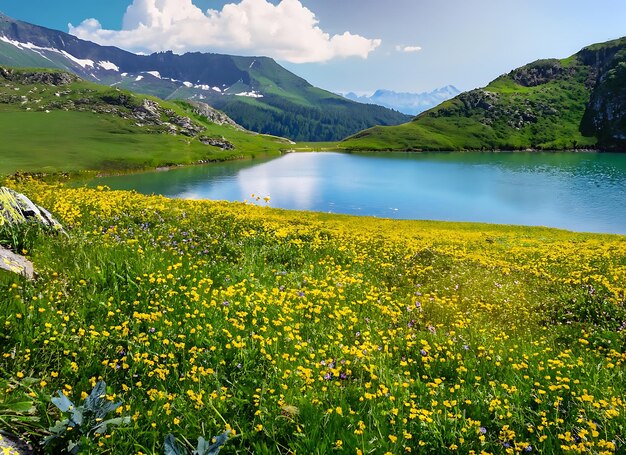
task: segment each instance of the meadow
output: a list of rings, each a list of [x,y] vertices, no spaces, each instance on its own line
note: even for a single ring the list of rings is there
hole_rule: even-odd
[[[201,162],[247,159],[264,156],[276,156],[293,145],[286,139],[249,132],[227,124],[221,125],[210,120],[188,103],[180,101],[166,101],[80,80],[60,71],[10,68],[0,67],[0,136],[2,140],[2,159],[0,163],[0,176],[10,175],[16,171],[57,173],[86,171],[121,172],[166,166],[195,164]],[[197,130],[193,132],[184,131],[171,124],[182,119],[191,123]],[[202,142],[203,138],[219,139],[230,146],[224,149]],[[155,116],[146,116],[145,103],[151,103]],[[66,79],[62,82],[54,81],[54,77]]]
[[[170,433],[190,449],[198,435],[209,439],[231,430],[221,454],[391,454],[414,453],[510,454],[611,454],[626,451],[626,376],[626,239],[622,236],[573,233],[554,229],[419,221],[396,221],[272,209],[262,199],[253,203],[172,200],[128,192],[69,187],[16,177],[6,183],[54,213],[67,229],[68,235],[50,233],[34,226],[0,227],[0,243],[25,253],[34,263],[40,277],[34,282],[0,271],[0,380],[0,425],[39,441],[61,415],[50,399],[60,391],[79,404],[99,381],[106,381],[106,400],[123,403],[113,414],[131,419],[128,424],[109,428],[106,433],[82,438],[81,453],[140,454],[165,453],[164,440]],[[57,454],[67,441],[55,440],[45,450]],[[68,428],[65,439],[77,439]]]

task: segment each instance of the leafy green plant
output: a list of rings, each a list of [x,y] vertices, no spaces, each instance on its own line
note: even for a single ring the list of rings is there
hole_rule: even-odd
[[[49,429],[51,434],[43,440],[43,445],[66,445],[65,450],[69,453],[74,454],[78,453],[82,445],[86,440],[106,433],[109,426],[118,426],[130,423],[130,417],[117,417],[106,419],[107,415],[113,412],[121,406],[122,402],[113,402],[106,399],[106,385],[105,381],[99,381],[80,406],[74,405],[65,394],[59,391],[58,396],[51,399],[52,403],[63,413],[67,413],[67,417]]]
[[[227,430],[226,432],[214,438],[215,442],[211,443],[202,437],[198,437],[197,447],[193,450],[192,455],[217,455],[222,447],[227,441],[230,430]],[[176,439],[173,434],[169,434],[166,438],[164,443],[165,455],[183,455],[187,454],[187,451],[177,443]]]
[[[26,378],[20,383],[12,382],[4,380],[0,380],[0,427],[18,433],[25,431],[32,433],[37,433],[39,418],[36,414],[35,402],[22,391],[25,389],[30,391],[30,387],[36,380],[32,378]],[[23,387],[20,391],[20,386]]]

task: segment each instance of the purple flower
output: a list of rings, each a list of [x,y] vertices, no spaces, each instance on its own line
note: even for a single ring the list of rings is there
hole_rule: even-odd
[[[420,352],[422,356],[427,356],[428,354],[426,350],[422,349],[421,348]]]
[[[326,373],[328,374],[324,375],[324,379],[327,380],[331,380],[332,378],[332,377],[331,373]]]
[[[487,429],[485,427],[481,426],[479,429],[479,430],[481,434],[485,434],[487,433]]]

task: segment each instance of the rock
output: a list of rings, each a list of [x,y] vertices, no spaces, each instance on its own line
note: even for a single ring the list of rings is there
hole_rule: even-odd
[[[8,188],[0,187],[0,226],[11,225],[15,225],[28,222],[35,222],[59,232],[66,233],[60,223],[54,219],[50,213],[45,209],[35,204],[24,195]],[[19,274],[24,276],[28,279],[34,279],[36,274],[32,263],[24,257],[5,248],[0,245],[0,269]]]
[[[228,116],[222,112],[215,109],[209,105],[203,102],[193,101],[189,100],[188,102],[194,109],[194,113],[201,116],[205,117],[209,121],[216,124],[221,125],[228,125],[240,130],[244,131],[244,128],[238,124]]]
[[[79,80],[79,78],[72,74],[64,72],[43,71],[15,70],[8,68],[0,67],[0,77],[12,82],[23,84],[43,84],[57,86],[67,85],[71,83]]]
[[[234,145],[225,139],[224,137],[218,138],[203,136],[198,139],[203,144],[221,148],[223,150],[233,150],[235,149]]]
[[[6,187],[0,187],[0,226],[6,223],[11,224],[17,224],[29,221],[35,221],[43,225],[59,231],[64,232],[62,225],[52,217],[52,215],[44,208],[36,205],[28,198],[24,195]]]
[[[142,105],[133,109],[132,114],[134,118],[144,124],[158,125],[162,125],[160,107],[156,102],[144,98]]]
[[[560,61],[556,59],[546,59],[544,60],[539,60],[530,64],[515,70],[510,73],[511,78],[517,83],[522,86],[528,87],[532,87],[545,84],[551,81],[562,77],[565,75],[570,75],[571,71],[563,67]]]
[[[175,115],[170,118],[170,122],[180,127],[181,128],[180,133],[185,135],[194,137],[204,131],[204,128],[197,124],[192,121],[189,117],[184,117]]]
[[[22,275],[32,281],[35,277],[34,267],[32,263],[22,256],[16,254],[0,246],[0,269]]]
[[[0,453],[4,455],[29,455],[34,453],[31,447],[15,436],[0,430]]]

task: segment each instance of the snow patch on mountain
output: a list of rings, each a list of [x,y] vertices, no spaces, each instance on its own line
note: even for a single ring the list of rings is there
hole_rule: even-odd
[[[119,72],[119,67],[113,63],[109,61],[99,61],[97,65],[106,70],[107,70]]]
[[[248,97],[255,98],[262,98],[264,97],[262,94],[255,91],[252,91],[248,92],[241,92],[234,95],[237,96]]]
[[[93,68],[94,64],[94,61],[89,59],[80,59],[65,51],[60,51],[60,53],[70,60],[77,64],[83,68],[85,68],[88,66]],[[58,49],[57,52],[59,52]]]
[[[49,60],[51,59],[43,53],[46,52],[50,52],[59,54],[84,69],[88,67],[94,68],[95,62],[89,59],[81,59],[74,56],[66,51],[54,48],[38,46],[30,42],[24,43],[16,40],[12,40],[4,35],[0,36],[0,41],[10,44],[22,50],[29,50]],[[112,62],[103,61],[98,64],[103,68],[107,69],[118,68]]]

